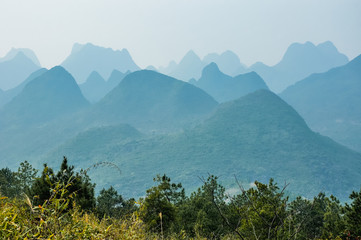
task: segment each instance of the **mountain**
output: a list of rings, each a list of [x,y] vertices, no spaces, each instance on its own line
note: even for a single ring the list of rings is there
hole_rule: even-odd
[[[317,195],[320,190],[346,199],[347,194],[355,189],[359,189],[359,184],[361,177],[361,155],[342,146],[329,139],[311,131],[296,111],[276,95],[266,90],[261,90],[233,101],[221,104],[213,115],[203,123],[194,128],[177,134],[150,136],[123,141],[112,137],[111,129],[101,137],[105,141],[94,145],[89,141],[85,142],[75,138],[51,152],[42,160],[49,162],[59,159],[65,154],[70,160],[74,159],[78,167],[85,168],[104,159],[118,165],[122,172],[120,176],[113,168],[98,169],[90,175],[95,182],[100,181],[99,188],[111,185],[115,186],[125,196],[140,196],[152,185],[151,180],[157,174],[166,173],[175,182],[181,182],[187,189],[192,190],[202,184],[198,177],[205,177],[209,174],[214,174],[219,176],[222,183],[228,187],[236,187],[234,175],[241,181],[248,184],[256,180],[266,182],[272,176],[280,185],[285,181],[290,184],[288,190],[292,193],[310,197]],[[80,149],[92,149],[90,153]]]
[[[216,101],[220,102],[224,102],[236,99],[247,94],[255,91],[261,89],[268,89],[262,78],[254,72],[239,75],[235,77],[228,76],[220,71],[216,63],[211,63],[203,69],[201,78],[197,82],[192,81],[194,85],[202,89],[214,97]]]
[[[29,75],[21,84],[13,88],[6,91],[4,91],[1,93],[0,94],[0,108],[9,102],[23,90],[27,83],[41,75],[47,71],[48,70],[44,68],[40,68],[42,69],[37,70]]]
[[[82,93],[87,100],[93,103],[98,101],[108,93],[108,91],[106,83],[104,79],[100,76],[98,72],[94,71],[89,75],[89,76],[86,81],[86,82],[79,85],[80,88]]]
[[[226,51],[221,54],[211,53],[207,55],[201,61],[200,57],[195,54],[191,49],[182,59],[178,64],[172,60],[167,67],[161,67],[157,70],[162,73],[184,81],[187,81],[193,78],[198,79],[201,77],[202,69],[207,65],[213,62],[217,64],[222,71],[228,75],[235,76],[248,71],[246,66],[241,63],[239,58],[234,52],[230,51]]]
[[[21,52],[35,64],[40,67],[41,65],[36,55],[31,49],[23,48],[13,48],[2,58],[0,58],[0,62],[8,61],[12,59],[20,52]]]
[[[89,104],[83,96],[79,88],[74,79],[64,68],[58,66],[53,68],[31,81],[23,88],[22,92],[13,99],[0,110],[0,128],[25,126],[29,126],[35,124],[40,124],[51,120],[57,117],[75,112],[85,107]]]
[[[93,45],[93,44],[88,43],[84,45],[78,44],[74,44],[71,54],[69,55],[61,65],[71,73],[74,77],[78,83],[83,83],[91,73],[91,72],[96,71],[105,78],[108,78],[114,69],[118,70],[122,72],[139,70],[139,68],[134,62],[128,51],[126,49],[118,50],[114,50],[110,48],[105,48]]]
[[[161,66],[158,68],[161,73],[168,75],[172,72],[177,68],[177,64],[176,62],[172,60],[172,61],[169,62],[168,66],[164,67]]]
[[[19,51],[15,56],[11,58],[7,55],[4,61],[0,61],[0,88],[3,90],[7,90],[15,87],[23,81],[33,72],[41,68],[36,64],[21,51]]]
[[[130,73],[130,71],[128,71],[125,73],[123,73],[117,70],[113,70],[111,74],[106,83],[107,83],[107,87],[108,91],[109,92],[119,84],[124,78],[124,77]]]
[[[240,61],[239,57],[233,52],[228,50],[228,51],[223,52],[222,54],[212,53],[207,55],[203,58],[203,62],[207,64],[209,64],[213,62],[216,63],[222,72],[228,75],[233,76],[239,75],[239,74],[247,72],[247,67],[243,64]]]
[[[156,128],[177,128],[183,124],[200,118],[210,113],[217,105],[216,101],[202,90],[187,83],[153,71],[143,70],[128,74],[116,88],[115,88],[90,110],[90,115],[85,118],[92,119],[96,122],[100,122],[106,124],[129,123],[136,127],[149,129]]]
[[[312,129],[324,135],[328,136],[349,147],[361,152],[361,58],[361,54],[347,64],[343,66],[331,69],[327,72],[318,74],[314,74],[302,80],[287,89],[279,95],[296,109],[305,119]]]
[[[307,42],[303,44],[297,43],[291,44],[284,55],[281,61],[277,64],[273,66],[268,66],[261,63],[257,63],[251,66],[250,70],[257,72],[265,81],[271,90],[277,93],[282,91],[289,86],[306,77],[313,73],[319,73],[327,71],[332,68],[346,64],[348,62],[348,58],[343,54],[339,53],[336,47],[329,40],[316,46],[312,42]]]
[[[84,96],[92,103],[98,102],[101,99],[119,84],[126,75],[129,74],[129,70],[127,73],[123,73],[119,71],[115,70],[113,70],[108,80],[106,82],[100,75],[100,74],[95,71],[92,72],[87,79],[85,83],[80,84],[79,86]]]
[[[182,59],[177,65],[171,64],[169,65],[169,69],[165,69],[164,73],[173,77],[180,80],[187,81],[192,78],[196,78],[197,79],[201,76],[201,72],[203,68],[205,65],[202,61],[194,52],[194,51],[190,50]]]
[[[152,65],[147,66],[145,69],[148,70],[155,71],[159,71]]]

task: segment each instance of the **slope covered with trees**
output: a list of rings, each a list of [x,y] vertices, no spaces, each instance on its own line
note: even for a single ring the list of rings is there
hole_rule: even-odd
[[[155,174],[166,172],[177,181],[181,181],[187,188],[196,188],[198,177],[211,172],[222,177],[222,182],[228,187],[234,184],[233,175],[239,176],[241,180],[248,183],[255,180],[266,181],[272,176],[279,182],[285,181],[290,183],[289,191],[306,196],[312,196],[317,194],[318,189],[341,197],[359,187],[361,164],[361,156],[329,139],[311,131],[295,110],[274,94],[265,90],[261,90],[237,100],[220,105],[215,113],[203,123],[193,129],[188,129],[181,133],[155,136],[149,136],[133,139],[129,138],[126,142],[112,139],[96,146],[91,145],[91,153],[85,152],[81,154],[77,149],[86,149],[89,145],[85,141],[73,140],[51,152],[43,161],[59,158],[59,153],[64,154],[75,160],[77,165],[82,166],[84,162],[93,164],[102,159],[106,159],[120,166],[122,173],[119,177],[115,172],[104,177],[100,172],[92,176],[98,181],[113,183],[117,190],[121,189],[126,196],[139,196],[149,185],[149,181]]]

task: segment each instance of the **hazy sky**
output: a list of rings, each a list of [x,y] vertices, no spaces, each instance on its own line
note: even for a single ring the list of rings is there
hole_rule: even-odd
[[[90,43],[115,49],[127,48],[137,64],[143,67],[151,64],[156,66],[165,65],[171,60],[179,61],[189,49],[193,49],[201,57],[211,52],[222,52],[229,49],[238,54],[242,62],[249,65],[257,61],[261,61],[271,65],[278,62],[289,45],[294,42],[312,41],[316,44],[330,39],[340,51],[352,58],[361,53],[361,0],[207,0],[0,0],[0,57],[4,56],[12,47],[25,47],[34,50],[43,66],[50,67],[60,64],[70,53],[73,43]]]

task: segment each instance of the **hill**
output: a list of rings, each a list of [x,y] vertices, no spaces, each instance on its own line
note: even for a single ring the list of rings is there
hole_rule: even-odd
[[[0,62],[8,61],[12,59],[20,52],[21,52],[35,64],[40,67],[41,67],[41,65],[36,55],[31,49],[23,48],[13,48],[2,58],[0,58]]]
[[[186,54],[178,64],[174,66],[171,64],[165,73],[168,75],[180,80],[187,81],[192,78],[197,78],[197,79],[201,76],[201,72],[203,68],[205,65],[199,57],[193,52],[195,51],[190,50],[190,51],[186,53]]]
[[[231,51],[226,51],[221,54],[213,53],[207,54],[202,60],[194,51],[190,50],[185,55],[179,63],[171,61],[167,67],[161,67],[158,69],[160,72],[184,81],[188,81],[193,78],[198,79],[201,77],[202,71],[205,66],[213,62],[217,64],[221,70],[223,72],[231,76],[235,76],[248,71],[246,66],[241,63],[239,58],[236,54]]]
[[[216,101],[202,90],[187,83],[153,71],[143,70],[128,74],[116,88],[115,88],[90,110],[89,114],[86,118],[98,123],[109,124],[128,123],[134,125],[135,127],[149,130],[154,128],[157,129],[178,128],[184,124],[192,122],[210,113],[217,105]]]
[[[203,59],[203,63],[204,61],[207,65],[213,62],[217,64],[220,70],[224,73],[231,76],[236,76],[242,73],[248,72],[247,71],[247,67],[243,64],[240,61],[239,57],[233,52],[228,50],[228,51],[223,52],[222,54],[213,53],[206,55]]]
[[[3,90],[7,90],[15,87],[21,83],[33,72],[39,69],[41,67],[37,65],[20,50],[15,56],[9,59],[9,57],[5,57],[5,61],[0,61],[0,88]]]
[[[290,184],[289,189],[292,193],[310,197],[316,195],[320,190],[344,198],[348,192],[359,188],[359,182],[361,178],[361,155],[338,144],[328,138],[312,132],[295,110],[274,94],[265,90],[261,90],[234,101],[221,104],[216,112],[202,124],[195,128],[176,134],[156,136],[150,136],[124,142],[114,141],[106,137],[101,137],[108,140],[102,144],[92,145],[92,153],[80,154],[79,149],[86,149],[87,143],[83,144],[75,139],[58,148],[47,156],[43,161],[53,161],[62,157],[59,153],[64,154],[71,159],[77,159],[77,165],[83,168],[95,163],[104,158],[116,164],[121,168],[121,176],[115,170],[103,168],[91,173],[92,177],[96,182],[101,181],[100,188],[107,185],[112,184],[126,196],[141,196],[147,188],[151,186],[151,179],[157,174],[167,173],[175,182],[182,182],[187,189],[194,189],[201,184],[198,177],[205,176],[209,173],[220,176],[221,181],[228,187],[234,186],[234,174],[244,183],[250,183],[256,180],[266,182],[271,176],[281,183],[286,181]]]
[[[93,45],[93,44],[88,43],[84,45],[78,44],[74,44],[71,54],[69,55],[61,65],[71,73],[74,77],[78,83],[83,83],[91,73],[91,72],[96,71],[104,78],[106,79],[110,76],[111,72],[115,69],[122,72],[133,71],[139,70],[139,68],[134,62],[128,51],[126,49],[118,50],[114,50],[110,48],[105,48]]]
[[[3,91],[0,95],[0,108],[9,102],[16,96],[21,93],[21,92],[28,82],[38,77],[47,71],[48,70],[44,68],[40,68],[42,69],[37,70],[29,75],[22,83],[15,87],[6,91]]]
[[[216,63],[211,63],[203,69],[201,78],[197,81],[192,81],[194,85],[202,89],[208,93],[212,96],[219,102],[224,102],[236,99],[247,94],[255,91],[261,89],[268,89],[262,78],[254,72],[239,75],[235,77],[228,76],[220,71]]]
[[[89,76],[86,81],[86,82],[79,85],[80,88],[82,93],[86,99],[92,103],[96,102],[98,101],[108,93],[108,91],[105,80],[101,77],[99,73],[95,71],[93,71]]]
[[[343,66],[332,69],[327,72],[318,74],[314,74],[291,86],[279,95],[296,109],[305,119],[312,129],[324,135],[328,136],[349,147],[361,152],[361,58],[361,54],[347,64]]]
[[[117,70],[113,70],[110,76],[106,82],[107,84],[108,93],[109,92],[117,86],[124,78],[124,77],[130,73],[130,71],[123,73]]]
[[[336,47],[331,42],[327,41],[316,46],[311,42],[307,42],[303,44],[295,43],[290,45],[280,62],[273,66],[268,66],[261,63],[254,64],[250,69],[258,73],[265,81],[271,90],[277,93],[282,91],[289,86],[306,77],[314,73],[319,73],[327,71],[332,68],[346,64],[348,62],[348,58],[343,54],[339,53]]]
[[[61,67],[54,67],[28,83],[26,85],[20,94],[13,99],[0,110],[0,128],[6,128],[10,126],[16,127],[26,125],[39,124],[63,115],[78,111],[89,104],[82,95],[80,90],[73,77]]]

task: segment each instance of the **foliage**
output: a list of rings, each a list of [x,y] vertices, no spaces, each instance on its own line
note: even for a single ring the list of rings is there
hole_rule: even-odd
[[[7,168],[2,168],[0,171],[0,193],[5,196],[12,197],[13,197],[17,194],[18,190],[18,188],[17,190],[18,182],[15,173],[13,173],[10,169],[6,167]]]
[[[357,236],[361,238],[361,190],[360,188],[360,192],[357,192],[353,191],[350,196],[350,199],[353,200],[351,204],[350,205],[346,204],[346,220],[348,229],[353,236]]]
[[[177,211],[177,207],[181,204],[185,197],[185,192],[180,183],[179,184],[171,183],[171,179],[165,175],[162,176],[158,175],[153,180],[159,184],[147,190],[147,194],[144,200],[140,209],[140,215],[142,219],[147,225],[149,230],[156,232],[168,232],[175,224]]]
[[[216,176],[210,175],[207,180],[202,180],[204,184],[185,201],[180,207],[180,222],[181,228],[185,230],[190,236],[205,236],[211,238],[219,237],[226,232],[225,228],[227,227],[219,213],[217,207],[223,210],[226,208],[225,199],[225,188],[218,184]]]
[[[122,196],[118,194],[118,193],[112,186],[108,189],[102,189],[100,192],[99,196],[97,197],[97,201],[96,212],[99,217],[113,217],[118,218],[125,215],[128,215],[136,211],[135,201],[133,198],[128,200],[124,200]]]
[[[89,208],[83,203],[87,198],[91,203],[94,199],[93,194],[81,195],[82,182],[94,187],[84,173],[74,173],[74,167],[68,165],[65,157],[60,171],[55,174],[52,170],[45,165],[42,174],[32,185],[31,192],[36,194],[37,198],[30,198],[25,194],[9,198],[0,193],[0,239],[188,239],[309,239],[360,239],[360,226],[361,192],[353,192],[350,196],[351,202],[344,206],[333,196],[328,197],[322,192],[311,200],[299,197],[290,202],[285,193],[286,185],[281,189],[271,178],[267,185],[256,181],[253,187],[246,189],[236,180],[241,192],[236,195],[227,195],[223,186],[219,184],[216,176],[210,175],[205,181],[202,177],[203,185],[187,198],[181,184],[172,183],[170,177],[157,175],[154,179],[157,185],[148,189],[146,197],[137,202],[139,208],[135,206],[134,198],[126,201],[113,187],[102,190],[97,198],[96,207]],[[1,169],[3,176],[16,176],[16,174],[7,169]],[[17,171],[32,173],[36,172],[28,165],[25,171]],[[2,181],[1,187],[6,188]]]
[[[17,172],[16,171],[16,176],[18,180],[19,187],[21,192],[25,193],[29,193],[31,187],[33,183],[36,178],[38,170],[32,167],[32,165],[27,161],[23,161],[25,162],[20,163],[20,165]]]
[[[74,173],[74,166],[69,166],[66,157],[64,157],[60,170],[54,175],[54,171],[45,164],[41,177],[36,179],[33,184],[31,188],[31,196],[35,198],[35,202],[37,205],[42,204],[53,195],[54,189],[57,183],[66,183],[70,185],[67,188],[67,194],[75,196],[70,201],[76,201],[81,208],[81,209],[90,210],[94,208],[96,203],[94,195],[94,190],[95,184],[90,183],[90,179],[87,175],[86,172],[82,170],[79,172]]]
[[[88,213],[81,211],[74,201],[71,209],[69,204],[74,196],[68,193],[69,184],[56,183],[54,187],[52,196],[41,205],[33,206],[29,198],[22,200],[17,199],[11,200],[5,197],[0,197],[0,238],[3,239],[146,239],[155,239],[155,237],[148,235],[142,222],[136,214],[126,219],[105,218],[100,220],[92,213]]]

